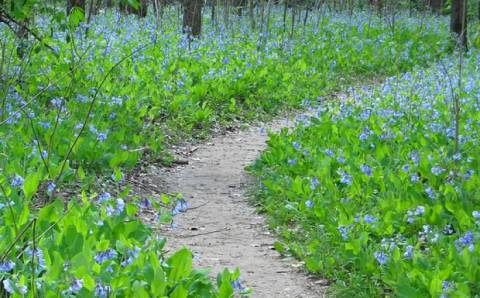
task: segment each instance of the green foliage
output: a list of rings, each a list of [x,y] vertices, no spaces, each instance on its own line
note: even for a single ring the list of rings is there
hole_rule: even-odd
[[[308,269],[331,279],[337,296],[354,297],[396,296],[401,297],[475,297],[480,294],[479,281],[480,251],[478,247],[480,216],[479,187],[479,125],[478,93],[480,89],[480,78],[478,74],[479,52],[472,52],[465,60],[462,90],[457,89],[458,75],[457,56],[442,60],[439,64],[426,69],[417,68],[414,72],[391,78],[379,87],[368,88],[364,87],[351,90],[346,101],[322,103],[315,117],[302,119],[297,128],[291,134],[286,130],[270,136],[268,149],[250,169],[259,180],[260,184],[255,200],[269,216],[271,224],[283,238],[284,244],[276,244],[278,250],[292,254],[304,260]],[[459,121],[460,151],[455,150],[455,127],[452,114],[453,94],[460,94],[462,113]]]
[[[160,29],[152,18],[141,20],[108,12],[86,25],[82,11],[74,9],[68,18],[61,12],[39,16],[32,25],[54,50],[32,46],[27,58],[21,59],[13,54],[19,42],[9,28],[0,28],[5,53],[11,53],[3,58],[0,89],[0,184],[1,262],[14,262],[14,268],[0,272],[0,278],[9,282],[3,288],[19,297],[21,292],[47,297],[66,296],[74,292],[81,296],[115,296],[230,297],[235,290],[243,290],[238,283],[239,272],[225,271],[213,286],[205,272],[192,269],[191,254],[185,248],[168,256],[163,252],[164,242],[151,228],[138,220],[140,202],[127,198],[124,177],[141,159],[170,161],[166,147],[179,140],[188,140],[208,133],[215,124],[270,116],[286,108],[298,108],[305,99],[327,94],[359,78],[394,74],[443,56],[451,47],[445,21],[426,17],[422,22],[402,15],[398,17],[395,29],[377,16],[367,13],[348,15],[319,14],[309,20],[305,28],[298,28],[290,39],[280,29],[281,11],[273,13],[272,24],[277,24],[267,37],[257,31],[249,32],[247,20],[234,25],[228,34],[209,23],[203,39],[191,41],[179,34],[175,23]],[[171,219],[173,213],[157,207],[160,219]],[[368,240],[366,236],[350,248],[355,252]],[[104,193],[114,188],[119,190],[113,199]],[[84,193],[79,200],[65,193]],[[294,187],[301,189],[302,182],[297,179]],[[174,10],[165,12],[175,20]],[[313,261],[309,267],[320,269]],[[328,264],[336,262],[330,257]]]

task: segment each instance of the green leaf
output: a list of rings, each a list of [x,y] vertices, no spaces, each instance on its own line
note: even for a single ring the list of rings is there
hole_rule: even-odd
[[[40,174],[37,172],[29,174],[26,178],[23,185],[23,189],[25,196],[27,199],[31,199],[36,192],[37,192],[40,180]]]
[[[167,262],[170,266],[171,270],[168,275],[168,279],[169,285],[173,285],[176,283],[189,276],[192,268],[192,255],[190,251],[185,248],[181,248],[183,249],[178,250],[174,255],[169,258]]]

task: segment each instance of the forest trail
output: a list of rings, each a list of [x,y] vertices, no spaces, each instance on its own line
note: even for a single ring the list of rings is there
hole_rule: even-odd
[[[301,270],[302,264],[293,259],[282,258],[272,247],[275,239],[266,226],[264,217],[255,212],[255,208],[248,204],[248,200],[245,194],[248,178],[244,168],[253,162],[266,146],[267,136],[260,126],[232,132],[213,138],[207,143],[200,145],[190,157],[188,165],[169,169],[160,169],[155,173],[149,173],[151,181],[159,179],[169,193],[182,193],[189,206],[189,210],[174,216],[175,227],[162,233],[168,238],[167,248],[172,250],[185,246],[192,250],[194,257],[194,265],[198,268],[211,268],[213,277],[225,268],[234,269],[239,266],[241,273],[240,280],[243,286],[253,289],[253,297],[324,297],[325,281],[311,279]],[[271,130],[275,131],[285,127],[291,127],[293,123],[288,117],[270,122],[264,126],[265,131]]]

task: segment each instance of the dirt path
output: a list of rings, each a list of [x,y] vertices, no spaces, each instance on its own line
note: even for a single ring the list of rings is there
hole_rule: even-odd
[[[168,239],[168,249],[177,249],[185,245],[194,252],[194,262],[197,267],[211,268],[214,276],[225,268],[240,268],[242,285],[253,289],[253,297],[323,297],[322,282],[311,279],[300,271],[301,264],[294,260],[282,258],[271,248],[275,240],[265,225],[264,218],[256,213],[254,208],[249,205],[244,194],[247,178],[244,167],[252,162],[266,146],[267,135],[260,127],[252,127],[248,129],[229,133],[213,139],[201,146],[190,156],[188,165],[149,174],[160,178],[166,186],[168,192],[182,193],[190,206],[189,210],[174,217],[175,227],[165,232]],[[291,119],[275,120],[264,128],[276,130],[282,127],[291,126]],[[149,180],[156,179],[150,175]]]

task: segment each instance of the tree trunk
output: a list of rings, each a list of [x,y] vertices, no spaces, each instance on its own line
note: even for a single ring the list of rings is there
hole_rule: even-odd
[[[443,0],[430,0],[430,7],[435,14],[439,14],[443,5]]]
[[[78,7],[85,11],[85,0],[68,0],[67,3],[67,15],[69,15],[74,7]]]
[[[252,30],[255,30],[256,24],[255,25],[254,11],[253,4],[253,0],[248,0],[249,12],[249,16]]]
[[[450,26],[451,31],[457,35],[459,45],[466,49],[467,43],[467,15],[466,11],[467,5],[467,0],[452,0],[452,8]]]
[[[216,1],[218,0],[212,0],[211,3],[211,19],[213,24],[216,24]]]
[[[183,22],[183,33],[187,33],[188,35],[196,37],[201,35],[201,26],[202,16],[201,12],[203,0],[186,0],[184,1]]]

